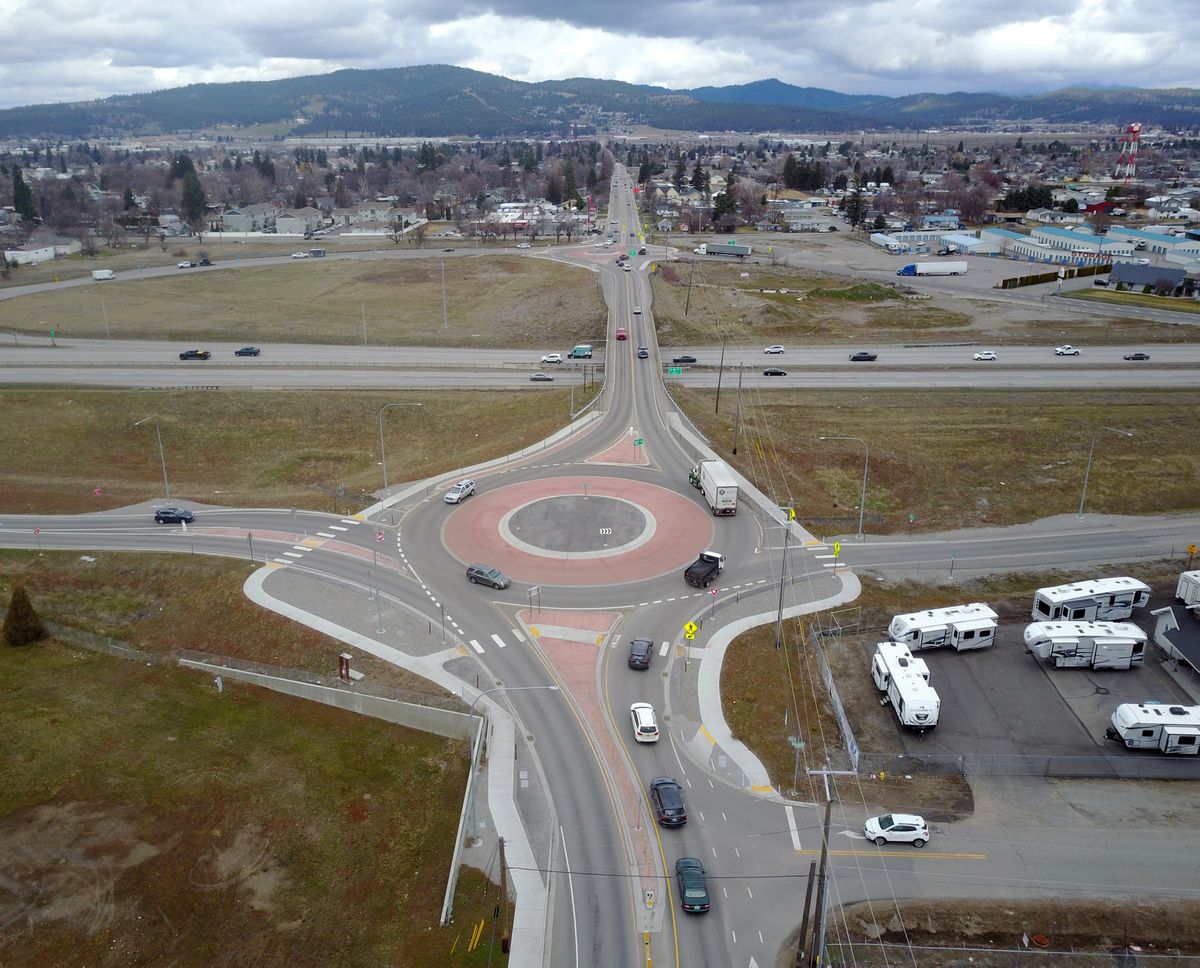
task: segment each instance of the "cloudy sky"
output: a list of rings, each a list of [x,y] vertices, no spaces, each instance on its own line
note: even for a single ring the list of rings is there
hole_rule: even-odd
[[[813,0],[687,0],[615,0],[578,4],[570,0],[464,0],[365,0],[352,4],[274,0],[212,0],[184,4],[166,0],[0,0],[0,36],[8,37],[0,63],[0,106],[81,100],[205,82],[272,79],[337,70],[448,63],[531,81],[577,76],[603,77],[675,88],[745,82],[774,76],[792,84],[889,95],[960,90],[1029,93],[1077,83],[1154,87],[1200,86],[1200,32],[1196,29],[1195,0]]]

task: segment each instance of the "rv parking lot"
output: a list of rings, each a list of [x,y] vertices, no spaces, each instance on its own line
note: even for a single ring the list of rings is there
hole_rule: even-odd
[[[1150,700],[1190,702],[1162,668],[1158,647],[1149,648],[1146,665],[1125,671],[1058,668],[1025,652],[1022,622],[1002,622],[992,648],[961,652],[935,648],[914,653],[929,665],[931,683],[941,700],[939,725],[923,734],[901,729],[890,706],[867,710],[865,715],[887,717],[893,747],[909,759],[928,758],[928,767],[955,766],[969,773],[1108,776],[1113,775],[1198,776],[1200,767],[1191,757],[1171,758],[1144,751],[1130,751],[1103,738],[1112,711],[1121,703]],[[917,769],[919,764],[868,753],[863,760],[870,770]],[[874,695],[879,696],[870,680],[869,668],[875,639],[860,645],[861,675]],[[876,748],[890,748],[882,741]]]

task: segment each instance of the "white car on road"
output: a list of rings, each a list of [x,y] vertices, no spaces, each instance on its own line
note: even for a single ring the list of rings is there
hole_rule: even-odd
[[[1054,353],[1057,356],[1076,356],[1080,355],[1080,351],[1069,344],[1066,344],[1055,348]]]
[[[543,355],[541,359],[541,364],[560,364],[564,361],[561,353],[554,352]]]
[[[987,350],[989,351],[984,351],[976,352],[973,356],[973,361],[996,361],[997,357],[994,351]]]
[[[306,259],[310,258],[310,254],[308,252],[300,251],[292,254],[291,257],[293,259]]]
[[[659,729],[653,707],[650,703],[642,702],[637,702],[632,704],[630,708],[631,722],[635,739],[639,743],[659,742],[660,737]]]
[[[766,354],[783,354],[785,351],[785,347],[779,344],[775,344],[765,348],[763,352]]]
[[[528,242],[522,242],[517,245],[516,248],[521,249],[527,249],[531,248],[531,244]]]
[[[917,848],[922,848],[929,840],[928,826],[921,816],[895,813],[868,819],[864,825],[864,835],[880,847],[889,842],[899,842],[910,843]]]
[[[475,492],[475,482],[469,479],[465,479],[458,482],[449,488],[444,497],[445,503],[457,504]]]

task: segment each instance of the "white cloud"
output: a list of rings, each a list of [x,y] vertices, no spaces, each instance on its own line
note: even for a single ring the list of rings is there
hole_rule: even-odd
[[[767,77],[854,93],[900,94],[951,90],[1025,92],[1078,83],[1200,87],[1200,43],[1194,30],[1194,0],[899,0],[831,5],[825,0],[764,0],[735,4],[706,0],[620,0],[573,9],[559,0],[468,0],[448,7],[434,0],[374,0],[352,5],[212,0],[201,8],[143,0],[0,0],[0,36],[36,39],[36,43],[8,43],[0,67],[0,106],[87,99],[201,82],[261,80],[355,68],[451,63],[529,81],[589,76],[674,87],[743,83]]]

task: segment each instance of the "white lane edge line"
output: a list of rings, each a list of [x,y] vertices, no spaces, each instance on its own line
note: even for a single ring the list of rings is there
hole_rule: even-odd
[[[794,851],[798,852],[802,850],[801,842],[799,836],[795,818],[794,810],[791,805],[785,805],[785,811]]]

